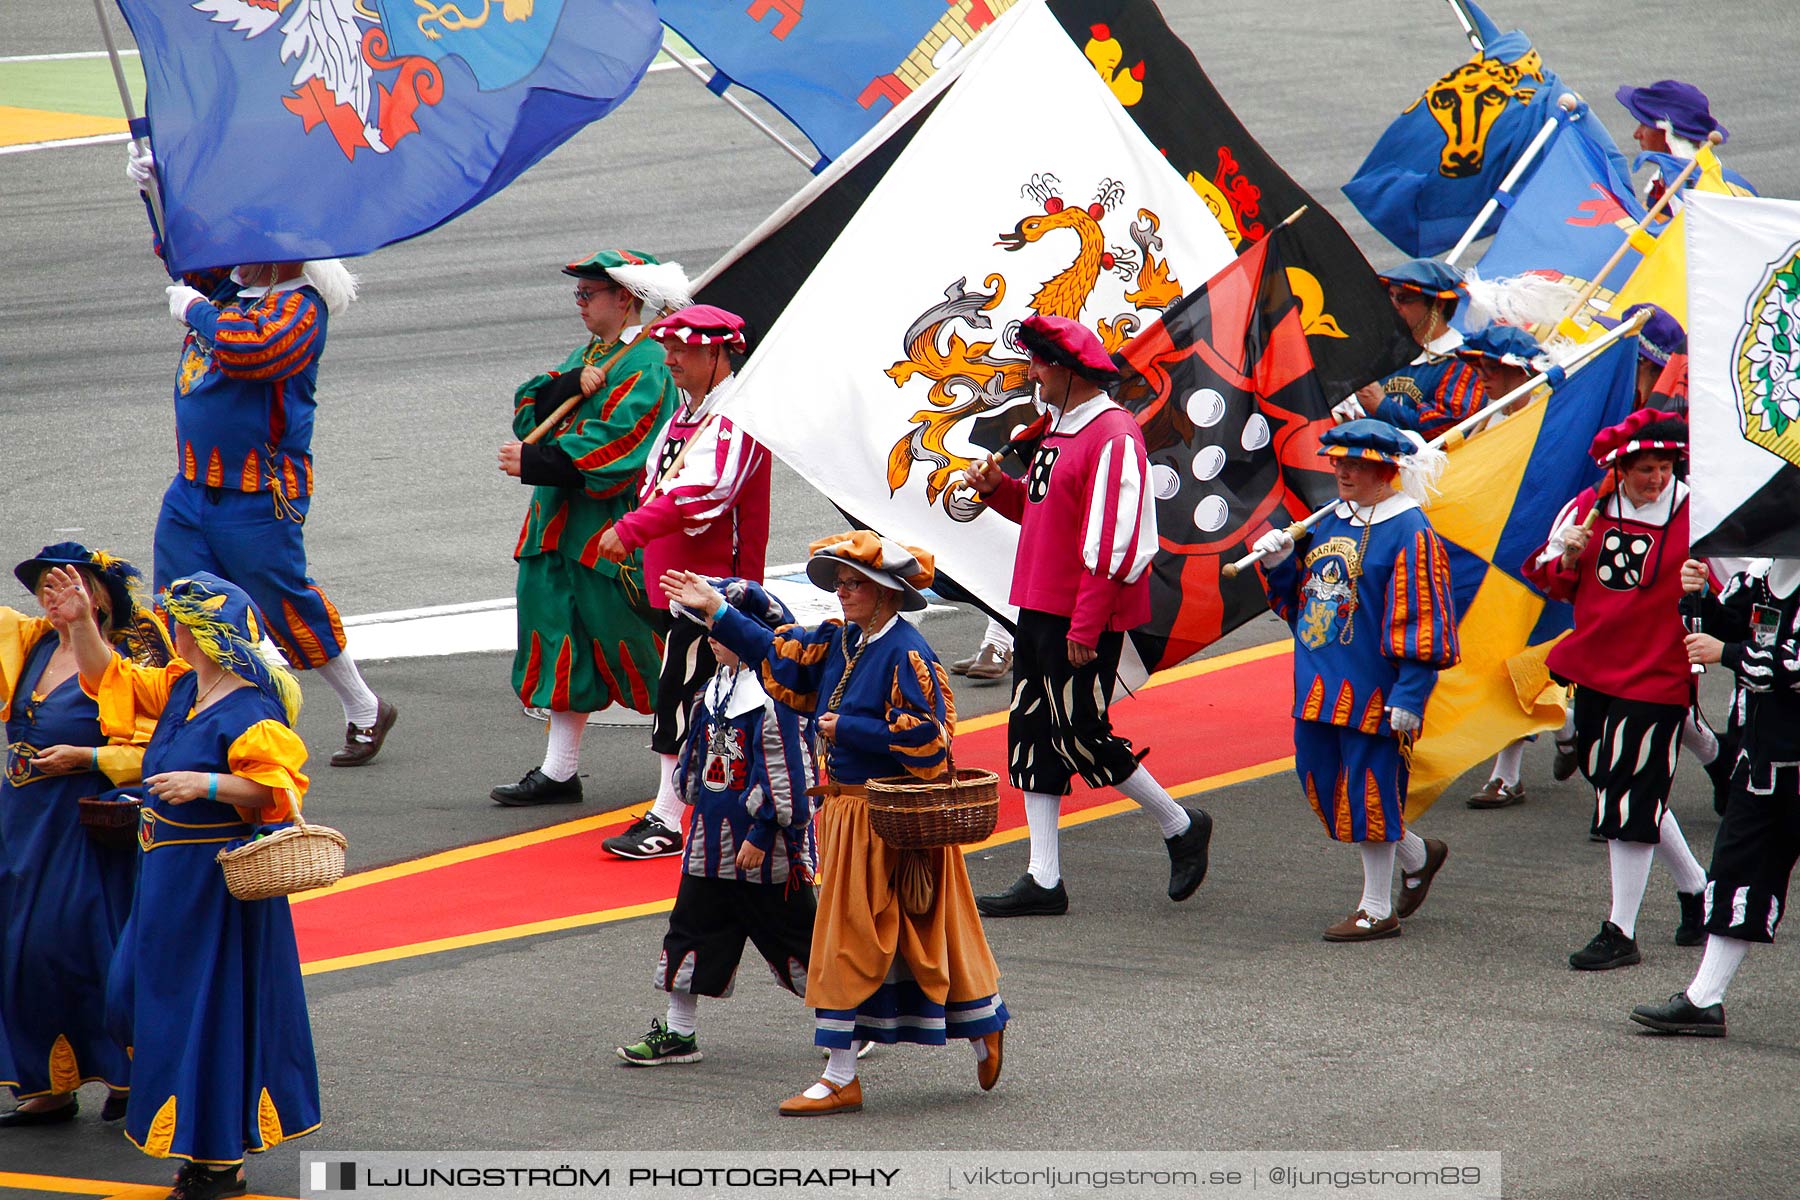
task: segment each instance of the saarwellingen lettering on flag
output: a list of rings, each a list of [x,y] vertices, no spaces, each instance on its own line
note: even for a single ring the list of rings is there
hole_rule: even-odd
[[[143,56],[148,126],[166,218],[165,255],[172,273],[263,261],[292,261],[362,254],[435,228],[497,192],[582,127],[604,116],[632,91],[661,46],[661,27],[651,0],[502,0],[484,21],[457,20],[392,0],[193,0],[192,4],[118,0]]]
[[[1800,557],[1800,202],[1693,192],[1678,219],[1686,220],[1689,313],[1689,399],[1693,457],[1691,531],[1697,556]]]
[[[839,505],[889,536],[933,549],[940,568],[991,608],[1007,605],[1018,527],[984,512],[960,478],[963,467],[1035,417],[1024,352],[1013,342],[1016,323],[1034,312],[1081,319],[1114,348],[1233,258],[1232,246],[1208,207],[1144,137],[1041,3],[1013,8],[964,56],[903,105],[895,124],[931,106],[909,141],[882,172],[755,349],[726,408],[729,415]],[[831,196],[832,183],[858,166],[842,158],[789,205],[790,214]]]
[[[1437,80],[1390,124],[1343,191],[1373,227],[1411,257],[1440,255],[1457,242],[1555,108],[1564,86],[1519,29],[1503,34],[1471,0],[1463,0],[1476,24],[1484,49]],[[1593,143],[1606,152],[1616,176],[1629,181],[1629,170],[1602,124],[1590,112],[1579,121]],[[1476,236],[1493,233],[1497,213]]]
[[[1543,659],[1556,639],[1572,627],[1572,606],[1549,601],[1525,582],[1522,567],[1545,541],[1560,508],[1602,475],[1587,453],[1597,432],[1623,419],[1633,408],[1637,355],[1637,338],[1624,337],[1569,376],[1545,398],[1541,387],[1527,407],[1451,449],[1439,490],[1426,511],[1448,551],[1462,656],[1457,666],[1440,672],[1424,715],[1424,729],[1413,751],[1406,815],[1409,820],[1423,812],[1455,778],[1520,737],[1561,726],[1564,700],[1549,678]]]

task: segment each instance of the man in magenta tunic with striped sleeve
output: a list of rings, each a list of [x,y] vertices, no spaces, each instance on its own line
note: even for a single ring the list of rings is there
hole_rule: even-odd
[[[1119,376],[1095,333],[1066,318],[1033,315],[1021,326],[1020,341],[1030,354],[1030,376],[1052,419],[1024,480],[1009,478],[989,459],[970,468],[969,481],[990,508],[1021,527],[1010,600],[1020,608],[1013,666],[1014,692],[1008,728],[1010,778],[1023,792],[1031,842],[1028,870],[1008,891],[978,898],[979,911],[988,916],[1061,915],[1069,904],[1060,873],[1058,822],[1061,801],[1077,774],[1092,787],[1115,787],[1157,819],[1171,860],[1170,898],[1185,901],[1204,879],[1212,821],[1205,812],[1182,808],[1143,767],[1128,741],[1113,732],[1107,712],[1126,632],[1150,618],[1149,568],[1158,544],[1146,453],[1136,420],[1105,393]]]

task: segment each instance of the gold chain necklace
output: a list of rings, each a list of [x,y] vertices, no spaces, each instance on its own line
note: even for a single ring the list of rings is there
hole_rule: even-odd
[[[197,712],[208,697],[227,679],[232,677],[231,672],[223,672],[204,691],[199,694],[189,712]]]

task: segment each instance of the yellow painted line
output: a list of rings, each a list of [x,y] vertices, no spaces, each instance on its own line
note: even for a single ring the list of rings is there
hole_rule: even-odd
[[[367,965],[404,959],[629,919],[673,909],[674,897],[668,899],[519,925],[312,962],[302,966],[303,975],[316,975]]]
[[[14,1188],[44,1192],[101,1197],[111,1200],[158,1200],[169,1193],[168,1184],[150,1185],[68,1177],[23,1174],[0,1171],[0,1188]],[[245,1195],[244,1200],[285,1200],[285,1198],[253,1193]]]
[[[127,122],[123,119],[0,105],[0,145],[14,145],[65,140],[128,131]]]
[[[652,801],[647,800],[596,815],[434,854],[417,859],[346,876],[329,887],[296,895],[290,898],[291,905],[340,894],[383,882],[573,836],[641,815],[651,807]]]
[[[673,909],[674,898],[547,920],[312,962],[302,966],[303,975],[310,976],[354,968],[625,920]],[[1181,798],[1292,770],[1296,761],[1290,756],[1183,783],[1171,789],[1171,796]],[[1133,810],[1138,807],[1133,801],[1122,799],[1061,816],[1058,827],[1068,828]],[[1025,839],[1030,831],[1024,826],[996,834],[987,840],[964,848],[965,855]]]

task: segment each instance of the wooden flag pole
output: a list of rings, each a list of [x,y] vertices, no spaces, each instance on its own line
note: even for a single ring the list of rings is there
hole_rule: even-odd
[[[1688,162],[1655,203],[1629,233],[1612,255],[1551,328],[1556,329],[1579,314],[1597,292],[1606,278],[1622,259],[1631,245],[1632,238],[1645,229],[1672,201],[1699,166],[1698,156]],[[1707,147],[1715,147],[1724,139],[1715,131],[1707,136]]]
[[[1549,379],[1549,372],[1539,372],[1516,388],[1441,433],[1425,444],[1427,449],[1441,449],[1454,438],[1459,442],[1463,433],[1514,402],[1527,396]],[[1584,345],[1579,356],[1564,368],[1565,378],[1578,372],[1619,339],[1636,334],[1651,315],[1646,310],[1607,332],[1604,336]],[[1286,533],[1295,540],[1335,508],[1342,501],[1334,500],[1287,528]],[[1265,555],[1255,550],[1221,567],[1221,573],[1227,580],[1260,561]]]
[[[115,44],[102,0],[93,0],[104,45],[110,62],[125,114],[129,122],[136,122],[137,116],[122,66],[121,58]],[[166,226],[158,188],[154,182],[145,192],[156,224],[158,237],[166,237]],[[133,136],[132,144],[141,151],[144,145],[143,140]]]
[[[1454,266],[1479,234],[1485,224],[1499,207],[1499,195],[1510,192],[1556,133],[1563,116],[1552,114],[1545,122],[1502,181],[1495,195],[1489,198],[1460,239],[1444,258],[1445,264]],[[1563,114],[1572,113],[1579,104],[1579,96],[1565,91],[1557,100],[1557,106]]]
[[[722,91],[714,91],[708,76],[679,53],[670,51],[670,57],[685,71],[696,79],[719,99],[725,103],[803,165],[810,171],[818,163],[818,159],[809,155],[793,144],[736,98]]]

